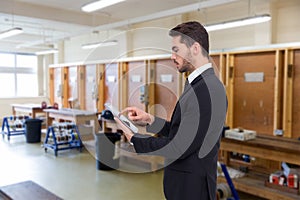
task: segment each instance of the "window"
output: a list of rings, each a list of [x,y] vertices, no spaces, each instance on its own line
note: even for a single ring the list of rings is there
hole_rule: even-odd
[[[34,97],[38,96],[38,85],[37,64],[37,56],[30,54],[22,54],[4,53],[0,53],[0,97]]]

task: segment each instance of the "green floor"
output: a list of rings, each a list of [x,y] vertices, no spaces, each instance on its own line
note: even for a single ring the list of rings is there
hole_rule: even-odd
[[[12,184],[28,180],[31,180],[35,182],[63,199],[69,200],[115,200],[119,199],[126,200],[163,200],[162,182],[163,172],[162,170],[156,172],[144,173],[130,173],[114,170],[110,171],[98,170],[96,167],[96,162],[94,157],[89,152],[84,149],[81,153],[76,149],[59,151],[56,158],[50,149],[46,154],[40,143],[26,143],[24,136],[13,136],[10,141],[0,136],[0,186]],[[136,163],[125,159],[121,159],[121,164],[123,168],[134,169]],[[250,199],[258,199],[241,193],[241,199]]]

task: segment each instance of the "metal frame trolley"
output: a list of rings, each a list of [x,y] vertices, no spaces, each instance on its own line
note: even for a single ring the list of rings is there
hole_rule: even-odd
[[[30,116],[21,115],[17,116],[18,115],[6,117],[3,118],[2,129],[1,128],[2,132],[3,139],[6,134],[8,139],[9,140],[10,140],[10,136],[21,135],[25,135],[25,122],[29,117]]]
[[[48,127],[47,132],[44,143],[44,149],[46,153],[49,147],[50,148],[54,150],[54,153],[56,157],[58,153],[58,151],[63,150],[78,148],[81,153],[83,145],[82,142],[78,128],[75,123],[71,122],[62,122],[58,123],[53,123],[53,125]]]

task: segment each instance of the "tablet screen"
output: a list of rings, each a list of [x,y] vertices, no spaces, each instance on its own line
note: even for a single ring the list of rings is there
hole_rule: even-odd
[[[106,103],[104,104],[106,108],[112,112],[114,116],[119,118],[125,126],[129,128],[132,132],[137,133],[138,133],[138,129],[128,118],[123,115],[120,115],[120,111],[115,107],[108,103]]]

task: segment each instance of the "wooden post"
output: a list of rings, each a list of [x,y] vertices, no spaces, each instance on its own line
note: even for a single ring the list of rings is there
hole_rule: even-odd
[[[292,136],[292,110],[293,90],[293,70],[294,72],[293,65],[293,51],[289,49],[285,50],[284,70],[284,80],[283,109],[283,125],[284,137],[288,137],[291,138]]]
[[[118,63],[118,74],[119,92],[119,109],[121,110],[127,107],[128,105],[128,77],[128,62],[121,62],[123,63]]]
[[[98,84],[98,91],[97,104],[96,106],[98,111],[99,112],[103,110],[104,110],[105,92],[105,64],[97,64],[96,73],[97,73],[96,78],[96,84]]]
[[[226,81],[226,55],[222,54],[220,54],[220,59],[219,57],[220,61],[220,67],[219,65],[220,71],[219,69],[220,73],[220,78],[224,85],[225,85]]]
[[[232,128],[233,128],[233,114],[234,92],[234,55],[227,54],[226,59],[226,82],[225,86],[227,94],[228,104],[227,115],[226,124]]]
[[[54,87],[54,83],[55,85],[54,78],[54,68],[49,68],[49,88],[50,104],[53,105],[54,103],[54,95],[55,97],[54,92],[55,94]]]
[[[155,115],[155,106],[154,108],[155,102],[155,84],[156,80],[155,73],[156,60],[148,60],[146,64],[147,68],[146,72],[147,74],[147,82],[146,82],[148,85],[148,95],[149,99],[148,100],[149,102],[147,108],[146,106],[146,111],[153,115]]]
[[[283,59],[283,52],[279,50],[276,50],[275,73],[274,93],[274,127],[274,131],[278,129],[282,129],[282,84],[283,66],[282,67]]]
[[[77,70],[78,90],[77,88],[78,92],[78,100],[80,104],[80,109],[85,110],[85,104],[86,106],[85,99],[86,93],[85,89],[86,69],[84,65],[79,65],[81,66],[77,66]]]
[[[67,108],[68,106],[68,102],[69,86],[69,82],[68,84],[69,78],[69,67],[63,67],[62,72],[62,88],[63,92],[62,99],[62,107],[63,107]]]

